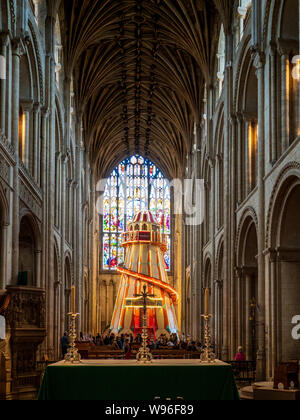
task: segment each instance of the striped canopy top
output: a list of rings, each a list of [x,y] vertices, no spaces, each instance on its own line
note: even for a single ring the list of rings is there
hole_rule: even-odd
[[[149,223],[158,224],[157,220],[156,219],[150,211],[146,210],[140,210],[134,217],[132,223],[141,223],[139,222],[145,223]]]

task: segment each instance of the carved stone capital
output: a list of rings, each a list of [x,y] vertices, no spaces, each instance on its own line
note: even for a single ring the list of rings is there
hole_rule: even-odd
[[[266,57],[264,52],[253,49],[252,54],[252,55],[254,62],[253,64],[256,69],[259,70],[264,69],[266,62]]]

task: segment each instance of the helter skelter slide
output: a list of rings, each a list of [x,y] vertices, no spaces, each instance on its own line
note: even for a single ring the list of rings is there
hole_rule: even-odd
[[[135,336],[142,332],[143,320],[143,311],[140,305],[138,296],[142,291],[146,284],[148,293],[155,296],[150,299],[147,311],[148,333],[150,337],[158,337],[162,334],[178,333],[178,328],[174,305],[178,303],[179,296],[177,292],[169,283],[167,273],[165,267],[164,254],[167,249],[167,236],[161,233],[161,227],[154,217],[152,213],[144,210],[139,212],[134,218],[132,222],[128,224],[128,231],[123,234],[123,245],[126,254],[124,265],[117,267],[118,272],[122,274],[117,298],[113,314],[111,328],[114,333],[134,333]]]

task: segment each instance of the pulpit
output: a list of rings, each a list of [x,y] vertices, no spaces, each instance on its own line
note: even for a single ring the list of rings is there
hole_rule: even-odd
[[[11,286],[7,288],[7,295],[11,298],[6,313],[6,317],[10,339],[9,342],[12,358],[11,363],[11,394],[13,399],[35,399],[39,386],[40,378],[36,368],[36,355],[38,347],[44,340],[46,336],[45,309],[45,292],[43,289],[27,287]]]

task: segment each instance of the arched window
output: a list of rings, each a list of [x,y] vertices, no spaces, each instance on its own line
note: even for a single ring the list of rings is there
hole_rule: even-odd
[[[221,27],[218,46],[218,54],[217,52],[218,66],[217,76],[218,84],[218,95],[220,98],[223,88],[224,82],[225,62],[225,39],[224,26],[222,25]]]
[[[112,173],[107,182],[104,194],[103,213],[103,266],[104,270],[115,270],[117,266],[124,262],[124,252],[121,241],[121,234],[125,232],[127,224],[131,221],[136,213],[141,210],[148,209],[155,215],[162,228],[162,232],[168,235],[168,249],[165,255],[166,268],[170,271],[171,239],[171,217],[170,188],[167,180],[156,166],[149,160],[136,155],[121,162]]]
[[[56,19],[55,28],[55,32],[54,36],[55,40],[55,48],[54,52],[55,64],[55,73],[56,83],[59,90],[61,89],[62,66],[63,56],[63,50],[61,36],[61,29],[60,25],[59,16],[57,16]]]

